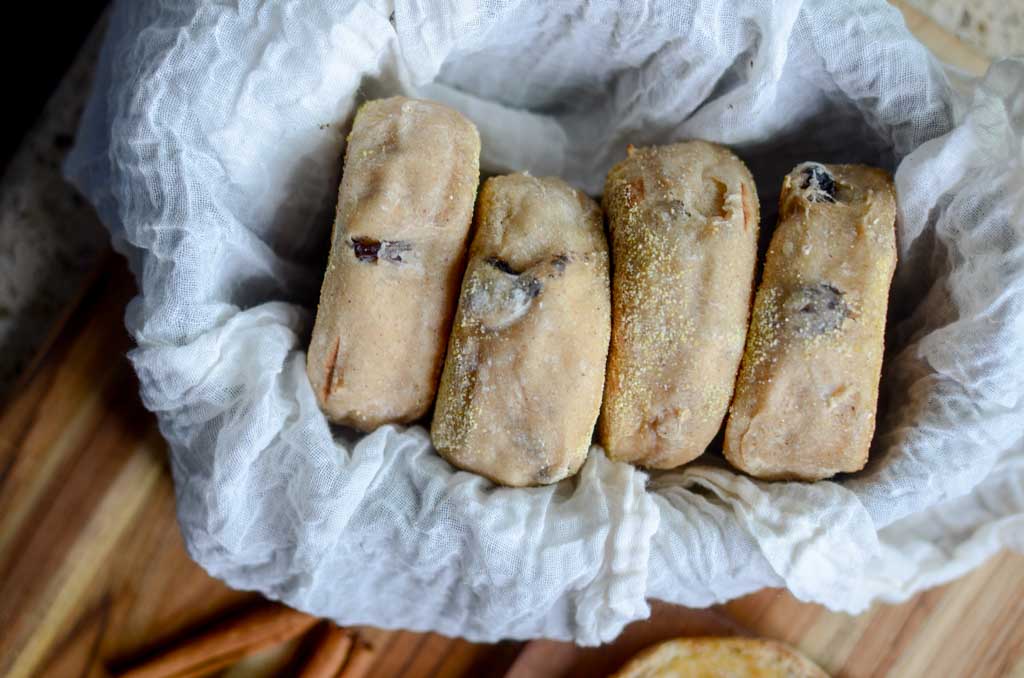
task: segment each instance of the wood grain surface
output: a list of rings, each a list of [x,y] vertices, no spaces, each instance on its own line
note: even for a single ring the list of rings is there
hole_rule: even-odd
[[[113,661],[130,659],[198,624],[208,624],[254,598],[251,594],[232,591],[203,573],[186,555],[174,517],[174,497],[164,446],[151,417],[138,403],[135,378],[125,355],[131,345],[122,325],[123,307],[133,292],[133,282],[118,259],[111,257],[14,393],[0,414],[0,659],[0,674],[14,676],[103,676]],[[864,615],[851,617],[798,601],[786,592],[767,590],[705,611],[654,603],[652,619],[631,625],[610,648],[585,649],[550,641],[478,645],[437,635],[363,628],[360,634],[378,649],[370,677],[510,675],[516,678],[597,675],[613,670],[636,650],[658,640],[683,635],[750,633],[791,642],[834,674],[848,676],[1024,676],[1024,556],[1004,554],[955,583],[929,591],[900,606],[877,605]],[[302,644],[297,641],[249,659],[221,675],[245,677],[286,674]]]
[[[104,676],[113,662],[129,659],[254,600],[253,594],[233,591],[205,574],[187,557],[174,516],[174,498],[164,445],[152,417],[139,403],[135,378],[125,353],[131,348],[121,317],[135,286],[120,260],[109,255],[43,347],[0,412],[0,676]],[[654,603],[652,619],[632,624],[613,645],[591,650],[549,641],[479,645],[431,634],[363,628],[360,635],[377,648],[369,676],[543,676],[600,675],[614,670],[632,652],[657,640],[680,635],[752,633],[793,643],[833,674],[844,676],[1024,676],[1024,555],[1002,554],[960,581],[922,593],[902,605],[876,605],[867,614],[852,617],[800,602],[784,591],[767,590],[704,611]],[[942,56],[972,73],[984,68],[985,60],[921,16],[901,5],[913,30]],[[300,639],[250,658],[219,675],[238,677],[288,675],[306,641]]]

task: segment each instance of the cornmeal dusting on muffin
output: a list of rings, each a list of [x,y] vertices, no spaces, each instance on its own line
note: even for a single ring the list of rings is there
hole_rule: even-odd
[[[895,199],[890,177],[880,170],[859,166],[803,163],[785,178],[780,199],[780,222],[768,251],[762,282],[756,297],[752,321],[725,437],[725,455],[732,464],[758,477],[814,480],[863,467],[873,432],[881,365],[888,290],[895,263]]]
[[[629,157],[609,172],[603,200],[609,220],[613,262],[613,329],[604,404],[600,424],[602,442],[612,458],[658,468],[675,467],[698,456],[716,434],[727,409],[744,344],[756,255],[758,207],[753,179],[740,160],[723,147],[696,141],[660,147],[629,150]]]
[[[476,227],[430,434],[439,453],[454,464],[507,485],[533,485],[554,482],[576,472],[586,458],[600,405],[610,328],[610,309],[607,247],[598,205],[560,180],[519,174],[488,179],[479,198]]]

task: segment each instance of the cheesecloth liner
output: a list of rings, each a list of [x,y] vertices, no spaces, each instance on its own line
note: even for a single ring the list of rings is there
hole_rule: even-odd
[[[1001,547],[1024,548],[1024,61],[1002,61],[960,91],[884,2],[558,2],[471,0],[454,3],[306,1],[270,2],[120,2],[114,11],[94,93],[66,173],[97,206],[142,286],[125,319],[139,347],[131,353],[147,407],[156,412],[170,446],[181,526],[191,555],[214,576],[340,622],[435,631],[482,641],[543,636],[594,644],[615,637],[625,623],[648,614],[647,596],[701,607],[766,586],[788,586],[799,598],[856,613],[874,600],[896,601],[972,569]],[[395,93],[439,99],[464,111],[482,130],[484,170],[557,174],[595,194],[624,147],[698,137],[729,144],[748,162],[758,182],[766,230],[772,229],[781,177],[799,161],[863,162],[895,169],[899,203],[899,252],[877,437],[869,468],[834,482],[768,484],[735,474],[713,455],[680,471],[648,474],[608,460],[596,446],[578,477],[544,489],[501,489],[436,457],[422,427],[384,427],[365,437],[326,424],[304,373],[305,349],[326,252],[348,120],[359,100]]]

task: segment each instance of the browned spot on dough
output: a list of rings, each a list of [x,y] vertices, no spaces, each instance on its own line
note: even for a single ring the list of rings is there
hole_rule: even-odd
[[[593,203],[587,194],[579,190],[573,191],[579,205],[583,208],[584,212],[589,212]]]
[[[725,208],[725,204],[728,193],[728,185],[720,179],[712,177],[711,182],[713,193],[713,203],[712,210],[708,216],[715,214],[723,218],[727,217]]]
[[[740,182],[741,194],[741,201],[743,213],[743,225],[744,231],[749,230],[752,219],[751,209],[750,208],[748,194],[744,183]]]
[[[325,402],[329,398],[335,379],[335,373],[337,366],[337,360],[340,347],[340,337],[337,337],[334,347],[327,362],[327,366],[326,373],[327,377],[324,386],[323,398]]]
[[[631,209],[644,200],[645,194],[645,185],[642,177],[638,177],[625,183],[624,189],[624,200],[627,207]]]

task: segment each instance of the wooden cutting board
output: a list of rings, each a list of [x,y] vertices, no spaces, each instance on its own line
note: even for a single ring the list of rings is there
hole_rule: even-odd
[[[151,417],[138,402],[135,379],[125,355],[131,344],[122,325],[123,308],[135,288],[119,259],[110,258],[60,331],[27,374],[0,417],[0,674],[16,676],[102,676],[107,661],[129,655],[248,600],[252,595],[232,591],[206,575],[187,558],[174,517],[174,497],[163,444]],[[877,606],[859,618],[832,613],[816,605],[801,603],[785,592],[768,590],[705,611],[655,603],[652,619],[631,625],[611,648],[581,650],[563,642],[537,641],[527,644],[477,645],[432,634],[364,629],[364,634],[379,648],[373,676],[466,676],[507,674],[516,678],[598,674],[614,668],[634,651],[656,640],[681,635],[743,633],[768,636],[795,644],[828,669],[843,675],[956,676],[1002,676],[1024,671],[1024,556],[1005,554],[956,583],[921,594],[902,606]],[[240,676],[274,675],[288,665],[294,644],[260,656],[229,673]]]
[[[135,378],[125,355],[131,345],[121,322],[124,308],[135,287],[119,259],[109,255],[61,322],[0,412],[0,674],[14,676],[104,676],[110,660],[131,655],[253,598],[252,594],[232,591],[206,575],[188,559],[174,517],[174,499],[164,444],[149,413],[139,403]],[[768,590],[703,611],[655,603],[651,620],[635,623],[610,647],[583,650],[568,644],[546,641],[477,645],[436,635],[363,628],[362,632],[378,649],[372,676],[546,676],[599,675],[615,669],[632,652],[656,640],[681,635],[741,633],[767,636],[793,643],[833,673],[848,676],[1024,676],[1024,556],[1002,554],[960,581],[924,593],[899,606],[879,605],[858,618],[832,613],[816,605],[801,603],[784,591]],[[975,73],[984,68],[985,60],[918,14],[907,9],[909,26],[945,59]],[[245,676],[287,675],[296,642],[245,661],[222,675]]]

